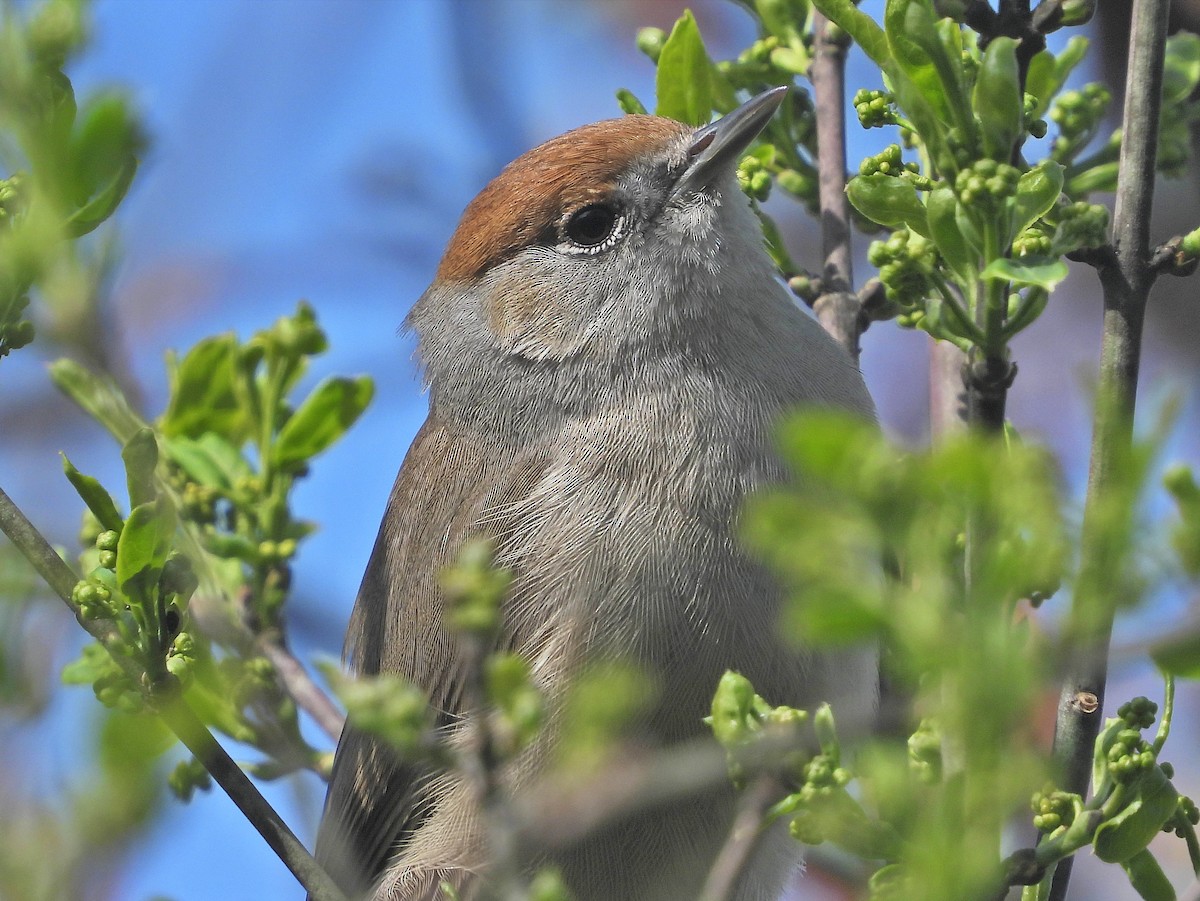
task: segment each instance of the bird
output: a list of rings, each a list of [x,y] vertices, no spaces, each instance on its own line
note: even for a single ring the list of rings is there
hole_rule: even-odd
[[[521,653],[552,709],[586,666],[625,660],[651,678],[655,691],[632,729],[646,747],[665,747],[702,735],[715,686],[726,668],[740,671],[773,703],[809,704],[835,697],[867,709],[874,698],[875,663],[870,654],[808,650],[778,637],[781,588],[738,538],[746,498],[790,477],[775,444],[776,421],[799,406],[830,406],[873,421],[875,410],[856,362],[794,300],[765,249],[761,223],[735,178],[739,161],[785,99],[787,87],[762,92],[710,125],[698,127],[642,113],[585,125],[539,145],[505,167],[467,206],[429,286],[406,318],[428,393],[429,415],[408,450],[392,490],[346,633],[345,663],[357,675],[401,675],[426,692],[440,734],[452,741],[469,729],[462,642],[446,625],[438,576],[469,540],[482,535],[511,574],[496,648]],[[339,740],[317,843],[316,858],[351,897],[396,901],[442,900],[444,882],[465,899],[486,897],[489,857],[480,812],[464,776],[402,757],[350,721]],[[639,813],[550,856],[576,901],[682,901],[695,898],[733,818],[731,791]],[[758,853],[735,890],[736,901],[774,901],[798,862],[799,853],[777,842]],[[507,765],[504,782],[517,792],[544,771],[557,738],[554,715],[532,746]]]

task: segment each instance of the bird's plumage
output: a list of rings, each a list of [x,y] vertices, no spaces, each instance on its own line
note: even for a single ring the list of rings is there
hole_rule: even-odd
[[[525,655],[553,710],[579,667],[596,660],[627,658],[654,676],[660,694],[635,726],[643,742],[662,746],[696,734],[723,669],[740,669],[773,701],[803,704],[826,699],[846,683],[860,699],[872,691],[871,664],[864,657],[828,658],[790,647],[773,636],[780,595],[769,573],[740,547],[737,531],[741,507],[749,493],[787,477],[773,444],[774,423],[784,411],[805,404],[836,405],[871,416],[871,402],[853,363],[789,297],[764,252],[756,220],[729,173],[711,195],[679,197],[670,190],[689,162],[689,128],[648,117],[631,117],[569,133],[515,163],[469,207],[433,285],[410,314],[430,389],[430,414],[400,468],[346,637],[349,663],[359,673],[397,672],[427,691],[441,729],[463,741],[462,661],[442,618],[437,576],[469,536],[489,537],[514,577],[504,608],[499,646]],[[339,744],[317,856],[346,887],[395,901],[434,901],[445,878],[470,897],[488,860],[470,793],[459,777],[408,763],[350,725]],[[723,794],[635,818],[556,858],[580,901],[694,897],[731,812],[729,796]],[[565,245],[563,221],[596,198],[618,205],[626,232],[602,260]],[[538,778],[554,740],[553,712],[550,727],[504,774],[512,789]],[[746,881],[738,898],[768,900],[787,870],[777,865]],[[523,186],[540,171],[549,186],[514,215],[513,177]],[[729,279],[758,286],[750,297],[724,290]]]

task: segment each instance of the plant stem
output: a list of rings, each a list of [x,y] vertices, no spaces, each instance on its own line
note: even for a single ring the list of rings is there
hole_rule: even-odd
[[[310,901],[345,901],[345,897],[249,779],[212,735],[181,697],[162,706],[159,711],[165,722],[212,776],[308,892]]]
[[[726,901],[734,896],[738,880],[748,864],[763,835],[765,814],[784,792],[775,775],[763,775],[744,791],[726,841],[711,868],[698,901]]]
[[[311,895],[312,901],[345,901],[344,897],[287,826],[181,698],[158,709],[164,720],[180,740],[197,758],[250,821]],[[79,577],[54,550],[4,491],[0,489],[0,528],[33,566],[51,588],[70,608],[83,628],[105,647],[120,639],[116,628],[109,620],[86,618],[71,596]],[[124,655],[118,654],[113,658],[138,686],[142,683],[143,673]]]
[[[1130,454],[1145,304],[1155,274],[1148,265],[1150,216],[1154,181],[1169,0],[1135,0],[1133,7],[1120,164],[1112,233],[1116,263],[1100,268],[1104,302],[1102,351],[1083,532],[1080,587],[1095,583],[1087,575],[1103,566],[1096,536],[1102,504],[1121,478],[1121,466]],[[1082,794],[1086,793],[1093,747],[1101,721],[1114,610],[1114,598],[1076,596],[1071,610],[1074,646],[1062,690],[1055,739],[1055,751],[1064,775],[1063,790]],[[1063,901],[1071,875],[1069,858],[1058,867],[1049,899]]]
[[[823,251],[823,293],[812,306],[822,325],[857,363],[860,353],[859,339],[864,327],[860,300],[853,292],[850,210],[846,191],[845,108],[845,68],[847,47],[843,41],[829,39],[829,21],[821,13],[814,13],[815,48],[810,74],[813,87],[817,127],[818,194],[821,219]]]

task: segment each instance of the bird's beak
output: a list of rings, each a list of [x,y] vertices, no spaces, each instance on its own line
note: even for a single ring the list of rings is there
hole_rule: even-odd
[[[788,89],[785,85],[761,93],[715,122],[700,128],[692,136],[688,151],[687,168],[676,183],[674,190],[675,194],[700,192],[711,186],[737,163],[746,149],[764,128],[781,103]]]

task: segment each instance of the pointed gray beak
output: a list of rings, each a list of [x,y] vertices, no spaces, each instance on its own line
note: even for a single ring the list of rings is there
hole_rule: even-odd
[[[761,93],[715,122],[700,128],[693,134],[688,151],[688,166],[674,187],[673,194],[701,192],[708,188],[737,164],[745,150],[764,128],[783,100],[788,90],[785,85]]]

